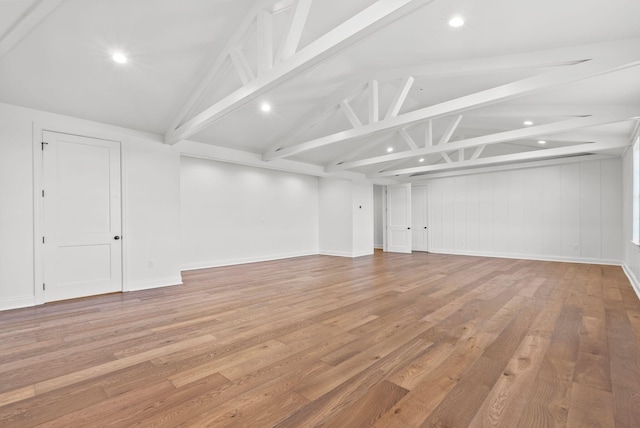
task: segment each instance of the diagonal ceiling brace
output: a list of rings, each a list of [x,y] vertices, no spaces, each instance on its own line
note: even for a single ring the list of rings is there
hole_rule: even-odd
[[[468,148],[530,138],[545,135],[554,134],[585,127],[595,126],[624,121],[639,115],[640,111],[632,109],[622,109],[621,111],[587,117],[575,118],[553,123],[528,127],[477,137],[452,142],[442,146],[436,146],[421,148],[412,151],[395,153],[359,160],[347,162],[332,167],[332,170],[338,170],[354,168],[406,158],[445,152],[449,152],[462,148]]]
[[[61,4],[63,0],[40,0],[33,3],[30,9],[16,22],[12,25],[6,33],[0,35],[0,58],[8,52],[52,12]]]
[[[439,164],[414,167],[396,170],[387,170],[372,174],[367,175],[368,178],[414,174],[452,169],[474,167],[488,165],[494,165],[507,163],[546,159],[570,155],[594,153],[609,150],[619,149],[628,146],[628,142],[600,142],[598,143],[589,143],[557,148],[528,151],[527,152],[496,156],[486,158],[466,160],[450,164]]]
[[[169,130],[165,135],[165,142],[171,144],[185,139],[205,129],[216,121],[253,100],[282,83],[311,68],[392,22],[436,0],[378,0],[373,4],[308,45],[251,82],[228,95],[183,124]]]
[[[567,65],[553,71],[545,73],[434,105],[426,107],[378,122],[365,125],[361,128],[340,132],[301,143],[278,150],[272,150],[265,153],[262,159],[269,160],[291,156],[309,150],[340,142],[360,138],[366,135],[388,130],[396,129],[424,121],[428,119],[441,117],[516,98],[581,80],[615,71],[640,65],[640,39],[634,39],[621,42],[610,43],[606,51],[574,65]]]

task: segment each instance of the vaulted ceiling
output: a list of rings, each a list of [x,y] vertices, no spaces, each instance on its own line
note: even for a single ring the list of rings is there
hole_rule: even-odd
[[[327,172],[348,171],[372,178],[414,179],[436,172],[583,155],[618,156],[627,147],[640,119],[640,3],[636,0],[377,0],[134,0],[0,0],[0,102],[24,106],[161,134],[168,145],[187,140],[260,154],[265,163],[286,159],[321,167]],[[127,64],[116,64],[110,57],[119,50],[128,56]],[[465,25],[455,28],[447,24],[454,15],[464,17]],[[269,103],[271,111],[261,111],[262,103]]]

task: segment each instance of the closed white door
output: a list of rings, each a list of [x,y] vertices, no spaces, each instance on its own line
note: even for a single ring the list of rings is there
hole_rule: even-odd
[[[421,186],[412,186],[411,194],[412,214],[412,247],[413,251],[428,251],[428,232],[427,209],[427,185]]]
[[[122,291],[121,189],[120,176],[120,143],[45,131],[43,135],[43,257],[44,301],[52,301]]]
[[[411,253],[412,248],[411,221],[411,184],[402,184],[400,185],[393,185],[387,186],[387,231],[388,235],[387,252],[407,253]]]

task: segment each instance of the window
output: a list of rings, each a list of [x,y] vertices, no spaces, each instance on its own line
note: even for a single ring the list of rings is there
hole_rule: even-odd
[[[632,242],[640,246],[640,137],[638,137],[634,143],[633,148],[633,205],[632,228]]]

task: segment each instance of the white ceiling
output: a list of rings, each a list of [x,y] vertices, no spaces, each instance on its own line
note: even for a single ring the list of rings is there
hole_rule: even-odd
[[[636,0],[435,0],[395,21],[313,67],[273,87],[254,100],[239,105],[205,129],[190,136],[190,140],[262,154],[279,145],[286,147],[354,128],[339,107],[317,126],[298,134],[296,128],[308,129],[316,114],[348,97],[355,114],[364,125],[368,122],[368,94],[364,90],[370,78],[378,81],[381,120],[406,77],[416,78],[398,115],[562,68],[558,64],[587,59],[585,52],[606,53],[608,47],[587,49],[579,46],[640,38],[640,2]],[[60,4],[33,26],[0,59],[0,102],[44,110],[160,134],[167,132],[181,109],[256,3],[283,5],[287,1],[211,0],[56,0]],[[544,147],[537,144],[538,137],[514,139],[486,147],[481,158],[602,141],[629,141],[635,121],[630,118],[640,115],[640,66],[635,66],[469,110],[451,136],[454,141],[521,128],[523,119],[533,119],[537,125],[626,108],[633,112],[616,124],[576,129],[544,136],[549,142]],[[395,152],[411,150],[395,129],[292,154],[289,159],[321,166],[337,161],[365,159],[386,154],[386,148],[393,145]],[[301,35],[298,53],[335,27],[377,2],[373,0],[314,0]],[[28,21],[31,11],[53,0],[0,0],[0,44],[15,34],[17,26]],[[233,67],[223,68],[212,85],[205,90],[186,120],[244,86]],[[447,163],[441,155],[437,153],[393,162],[383,162],[350,169],[370,175],[387,168],[415,167],[417,158],[426,158],[420,165]],[[256,69],[257,42],[255,30],[246,33],[242,50],[254,73]],[[274,43],[285,37],[288,11],[274,15]],[[433,118],[433,138],[437,141],[456,115]],[[424,139],[425,121],[407,127],[407,132],[421,147]],[[124,65],[115,64],[110,57],[115,50],[125,51],[130,61]],[[452,15],[464,15],[466,26],[451,29],[446,23]],[[274,107],[269,114],[259,111],[258,104],[267,99]],[[563,47],[562,56],[547,53]],[[467,149],[464,156],[468,161],[474,150]],[[530,66],[520,66],[525,55]],[[457,159],[458,151],[451,151],[451,158]]]

